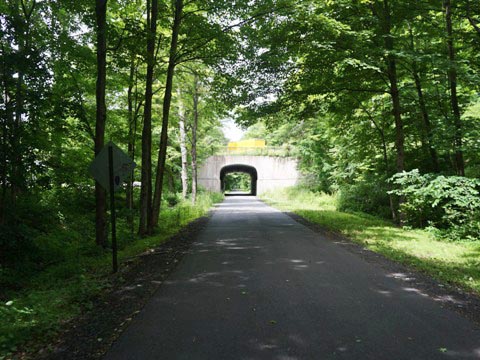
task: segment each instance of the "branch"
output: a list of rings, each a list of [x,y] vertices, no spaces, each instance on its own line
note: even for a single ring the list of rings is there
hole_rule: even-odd
[[[476,31],[477,31],[478,35],[480,35],[480,28],[477,24],[475,20],[469,16],[467,16],[467,18],[472,26],[473,26]]]
[[[189,16],[200,12],[206,12],[206,13],[210,12],[211,9],[213,9],[213,7],[211,8],[198,8],[198,9],[186,12],[184,12],[180,19],[183,20]],[[184,4],[184,6],[187,6],[189,4]]]
[[[285,9],[289,6],[285,6],[283,7],[274,8],[263,12],[260,12],[246,19],[241,21],[225,27],[221,29],[221,33],[226,33],[234,29],[242,26],[246,24],[251,23],[262,17],[270,14],[281,9]],[[179,64],[182,57],[190,54],[205,46],[212,41],[218,37],[216,36],[211,36],[197,46],[188,51],[187,51],[182,54],[177,53],[176,59],[176,63]]]
[[[125,23],[124,29],[123,27],[122,32],[119,39],[117,44],[113,47],[108,47],[107,50],[108,51],[116,52],[119,48],[120,47],[122,42],[124,38],[124,34],[126,30],[127,25]]]
[[[154,57],[154,63],[157,63],[158,55],[160,47],[160,45],[162,38],[162,34],[159,34]]]
[[[377,93],[381,94],[388,93],[390,92],[385,90],[380,89],[364,88],[338,88],[340,89],[335,89],[335,91],[342,92],[342,91],[351,92],[362,92]]]
[[[379,132],[383,140],[384,137],[384,131],[378,124],[374,117],[368,109],[362,102],[355,98],[358,104],[366,114],[367,116],[373,124],[377,131]]]
[[[134,114],[134,117],[137,117],[140,111],[140,109],[143,104],[143,99],[141,99],[136,107]]]
[[[470,1],[467,1],[466,8],[466,17],[471,25],[472,25],[475,30],[477,31],[478,35],[480,35],[480,27],[477,23],[476,20],[473,19],[470,14]]]
[[[36,5],[36,1],[34,0],[32,3],[32,5],[28,12],[26,6],[26,5],[24,1],[25,0],[21,0],[21,4],[22,10],[24,14],[27,21],[29,21],[30,18],[33,12]]]
[[[159,87],[154,91],[151,93],[154,95],[158,93],[159,92],[161,91],[159,90],[165,90],[166,87],[164,86],[160,86],[162,87]]]
[[[176,62],[176,65],[180,65],[186,63],[196,61],[203,62],[206,60],[218,60],[224,58],[220,55],[216,56],[194,56],[187,58],[183,58],[183,59]],[[182,56],[176,57],[179,58],[184,55],[180,55]]]
[[[94,142],[95,140],[95,135],[93,130],[88,120],[88,117],[85,108],[83,100],[82,93],[81,89],[79,88],[77,80],[75,76],[71,71],[70,74],[71,75],[78,93],[80,101],[80,109],[81,111],[79,115],[79,120],[85,125],[87,133],[91,138]]]

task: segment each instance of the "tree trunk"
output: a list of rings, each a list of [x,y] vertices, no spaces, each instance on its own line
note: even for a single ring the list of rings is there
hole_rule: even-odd
[[[104,146],[104,142],[106,118],[106,105],[105,100],[106,78],[106,22],[107,0],[96,0],[96,7],[97,41],[97,69],[96,92],[96,117],[95,140],[95,156],[99,153]],[[101,246],[105,247],[107,241],[106,218],[106,192],[97,181],[95,184],[96,214],[96,243]]]
[[[455,50],[453,38],[452,13],[451,4],[451,0],[444,0],[445,17],[446,21],[447,40],[448,54],[450,62],[448,72],[448,76],[450,87],[450,95],[454,124],[454,144],[456,171],[458,175],[463,176],[465,175],[464,163],[462,145],[463,146],[461,117],[457,93],[457,76],[455,56]]]
[[[3,225],[6,221],[6,208],[8,181],[8,170],[9,148],[8,140],[9,138],[9,123],[13,123],[11,107],[10,94],[8,80],[8,74],[6,62],[7,55],[5,51],[4,43],[2,38],[1,47],[2,45],[2,52],[0,57],[2,60],[2,77],[3,93],[2,93],[4,108],[4,115],[0,118],[2,123],[1,150],[2,156],[0,164],[0,179],[1,183],[0,202],[0,225]]]
[[[438,155],[436,150],[432,144],[433,140],[433,136],[432,127],[427,109],[425,100],[423,92],[422,83],[415,65],[414,66],[412,75],[414,79],[421,113],[424,127],[426,135],[426,143],[430,156],[432,166],[432,170],[436,173],[440,172],[439,168]]]
[[[193,104],[193,115],[192,134],[191,155],[192,177],[192,203],[195,204],[197,195],[197,140],[198,118],[199,115],[198,110],[198,102],[199,98],[198,83],[198,75],[194,73],[194,81]]]
[[[151,227],[152,199],[152,165],[151,163],[152,131],[151,117],[152,119],[153,76],[155,61],[155,50],[158,8],[158,0],[151,0],[151,10],[150,7],[150,0],[147,0],[147,67],[144,110],[144,121],[142,135],[142,158],[141,181],[140,208],[139,235],[144,236],[148,234]]]
[[[15,206],[17,197],[20,190],[21,182],[20,178],[22,173],[21,168],[22,164],[21,137],[21,132],[22,118],[24,107],[24,73],[20,70],[18,73],[18,77],[16,87],[16,100],[15,113],[12,134],[12,152],[11,191],[11,203],[14,208]],[[21,53],[24,46],[20,45],[19,48]]]
[[[23,122],[22,117],[25,113],[25,81],[24,65],[19,65],[18,70],[18,75],[16,85],[14,121],[12,125],[11,142],[12,150],[10,186],[11,186],[11,204],[14,212],[15,210],[17,197],[24,184],[24,176],[22,142]],[[21,2],[21,8],[25,21],[23,22],[19,21],[18,25],[15,29],[18,45],[18,54],[23,57],[26,56],[25,51],[30,49],[30,21],[37,2],[33,0],[29,9],[24,2]]]
[[[389,2],[388,0],[384,0],[384,43],[387,54],[386,58],[387,72],[390,85],[389,91],[392,99],[393,114],[395,123],[395,132],[396,162],[396,168],[397,172],[404,172],[404,162],[405,158],[404,153],[404,135],[403,122],[401,114],[400,98],[399,94],[397,73],[396,66],[396,59],[393,53],[394,47],[394,41],[391,32],[391,15]]]
[[[135,119],[134,110],[134,106],[133,91],[135,79],[135,58],[134,54],[131,58],[128,89],[127,93],[128,121],[128,154],[131,159],[134,159],[134,144],[135,140],[134,129],[134,123]],[[127,183],[126,192],[126,206],[128,211],[127,218],[127,223],[132,230],[133,224],[133,192],[134,170],[132,170],[131,177]]]
[[[393,113],[395,125],[395,137],[396,159],[396,169],[397,173],[403,172],[405,168],[404,139],[403,119],[401,113],[400,96],[398,86],[398,81],[396,65],[396,59],[393,53],[394,49],[394,40],[391,31],[391,12],[390,5],[388,0],[383,0],[383,10],[384,14],[383,25],[384,45],[387,52],[386,60],[387,70],[387,74],[389,81],[390,87],[389,91],[391,96]],[[403,217],[400,212],[399,215],[395,216],[399,221],[401,225],[403,221]],[[399,208],[404,201],[404,199],[401,195],[398,200]]]
[[[378,132],[380,136],[382,150],[382,154],[385,168],[385,175],[387,180],[391,175],[389,172],[389,162],[388,155],[387,142],[385,137],[385,133],[383,128],[379,126],[379,125],[371,113],[364,107],[360,103],[375,128]],[[397,216],[392,194],[389,194],[389,203],[390,209],[392,216],[392,220],[397,221]],[[391,186],[389,182],[387,182],[388,193],[391,189]]]
[[[149,224],[149,231],[152,232],[153,228],[157,226],[159,217],[162,194],[162,189],[165,166],[168,135],[168,126],[173,84],[173,78],[176,65],[176,61],[178,37],[183,14],[183,0],[175,0],[175,10],[174,21],[172,27],[172,36],[170,48],[165,91],[163,104],[162,127],[160,142],[160,147],[158,156],[155,189],[152,214],[151,220]]]
[[[415,85],[417,92],[418,100],[423,122],[424,127],[426,135],[426,143],[430,156],[432,164],[432,168],[434,172],[438,173],[439,169],[438,156],[436,150],[432,145],[433,139],[432,127],[427,109],[421,81],[416,60],[412,60],[412,75],[414,79]],[[411,48],[412,51],[415,55],[415,46],[413,33],[410,24],[409,25]]]
[[[167,180],[167,185],[170,192],[173,193],[175,192],[175,181],[173,172],[171,168],[170,167],[166,167],[165,172],[166,172]]]
[[[186,134],[185,127],[185,115],[181,96],[181,92],[179,88],[177,92],[178,96],[178,109],[179,123],[180,139],[181,161],[181,170],[182,192],[182,198],[186,199],[187,194],[188,190],[188,183],[187,160]]]

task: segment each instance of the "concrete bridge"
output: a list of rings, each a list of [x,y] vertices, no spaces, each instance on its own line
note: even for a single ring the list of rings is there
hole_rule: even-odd
[[[298,162],[295,158],[285,157],[265,156],[243,155],[217,155],[209,157],[199,169],[198,178],[198,184],[208,190],[219,192],[223,192],[225,188],[225,176],[230,173],[237,172],[241,172],[249,174],[251,178],[251,192],[253,196],[267,191],[296,185],[299,182],[300,176],[298,169]]]

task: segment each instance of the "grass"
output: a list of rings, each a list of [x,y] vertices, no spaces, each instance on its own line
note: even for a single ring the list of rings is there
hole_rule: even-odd
[[[69,251],[69,255],[60,261],[29,277],[27,281],[23,278],[21,289],[4,291],[0,298],[0,355],[0,359],[9,359],[12,353],[28,347],[30,351],[48,342],[58,331],[63,324],[73,319],[83,311],[91,308],[93,299],[108,287],[111,270],[111,254],[94,246],[92,239],[88,239],[88,247],[83,240],[75,251]],[[159,231],[153,236],[141,239],[120,242],[119,259],[121,265],[122,259],[130,258],[151,248],[158,246],[169,238],[190,222],[206,214],[213,204],[222,200],[223,195],[203,193],[199,195],[196,206],[192,206],[189,202],[181,202],[170,208],[165,207],[161,214]],[[119,223],[121,237],[125,238],[128,233]],[[50,243],[55,243],[55,239],[50,239]],[[15,274],[10,277],[15,278]]]
[[[347,213],[336,211],[335,196],[312,192],[301,188],[291,188],[264,194],[262,197],[267,203],[284,211],[291,211],[314,223],[321,225],[331,231],[340,233],[369,249],[400,263],[413,267],[439,280],[475,293],[480,295],[480,240],[470,241],[452,241],[436,238],[434,232],[426,230],[400,228],[387,221],[364,214],[358,213]]]

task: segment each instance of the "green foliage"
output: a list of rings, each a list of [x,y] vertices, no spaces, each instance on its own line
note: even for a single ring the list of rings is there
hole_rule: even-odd
[[[166,202],[170,208],[176,205],[181,201],[181,197],[179,194],[175,193],[169,193],[164,196],[165,203]]]
[[[359,181],[351,185],[347,185],[347,184],[340,186],[338,193],[338,210],[348,212],[361,212],[371,214],[386,219],[391,219],[392,217],[389,201],[390,201],[387,193],[388,189],[382,182],[376,182],[376,179],[371,178],[370,181]]]
[[[480,235],[480,200],[479,196],[480,180],[462,177],[427,174],[422,175],[418,170],[396,174],[391,181],[399,188],[391,192],[406,199],[400,209],[408,224],[415,226],[423,226],[430,225],[444,230],[448,237],[456,239],[478,239]]]
[[[91,302],[94,295],[100,291],[104,282],[97,278],[90,276],[83,276],[76,272],[65,278],[56,278],[57,273],[51,273],[50,277],[41,277],[43,283],[35,281],[35,287],[26,292],[22,292],[16,295],[9,294],[8,301],[0,303],[0,357],[4,356],[10,352],[15,351],[22,343],[38,341],[46,341],[59,329],[62,324],[80,313],[82,309],[86,309]]]
[[[90,307],[94,298],[108,285],[108,274],[111,270],[111,255],[109,251],[103,250],[95,246],[92,232],[86,238],[80,231],[86,224],[79,207],[75,212],[67,215],[68,221],[56,231],[41,233],[31,239],[32,250],[27,253],[36,257],[20,262],[22,268],[2,266],[0,270],[0,334],[0,358],[28,343],[36,344],[49,341],[62,324]],[[222,194],[201,192],[195,205],[188,201],[177,202],[176,206],[162,209],[160,230],[153,236],[133,241],[129,236],[119,236],[119,260],[134,256],[160,244],[177,232],[181,228],[193,220],[206,214],[213,204],[223,199]],[[119,221],[119,234],[128,234],[127,224]],[[64,198],[80,196],[66,189]],[[93,230],[93,216],[89,216],[88,229]],[[58,198],[51,195],[52,200]],[[29,250],[23,247],[22,251]]]
[[[465,6],[452,6],[452,20],[455,63],[447,54],[447,41],[444,3],[404,1],[341,1],[292,2],[285,8],[245,30],[242,48],[246,61],[233,68],[237,76],[232,84],[235,90],[227,94],[239,94],[236,103],[241,105],[238,123],[252,126],[247,132],[246,137],[258,137],[263,133],[279,146],[290,144],[293,153],[300,158],[300,167],[309,186],[329,193],[338,192],[341,210],[364,211],[390,218],[387,180],[398,171],[417,169],[422,173],[435,173],[447,176],[462,173],[459,157],[464,157],[465,173],[470,178],[478,177],[480,168],[479,145],[480,126],[478,100],[480,34],[474,25],[478,19],[478,6],[471,1]],[[416,216],[415,223],[426,224],[431,216],[443,217],[436,207]],[[451,83],[456,83],[460,115],[455,114]],[[393,100],[392,83],[398,88],[399,99]],[[465,221],[444,219],[442,226]],[[456,81],[449,78],[453,68],[456,73]],[[400,118],[393,117],[395,107],[398,111]],[[398,206],[394,196],[393,205]]]
[[[276,200],[280,202],[278,204],[285,202],[284,205],[290,200],[295,202],[295,204],[305,204],[305,208],[320,208],[326,211],[335,211],[337,204],[337,200],[334,196],[321,192],[313,191],[304,186],[296,186],[283,189],[273,192],[268,192],[261,196],[262,198],[267,200],[277,206]]]
[[[239,190],[240,191],[251,191],[250,186],[251,188],[251,177],[249,174],[245,173],[230,173],[225,176],[225,191]]]

